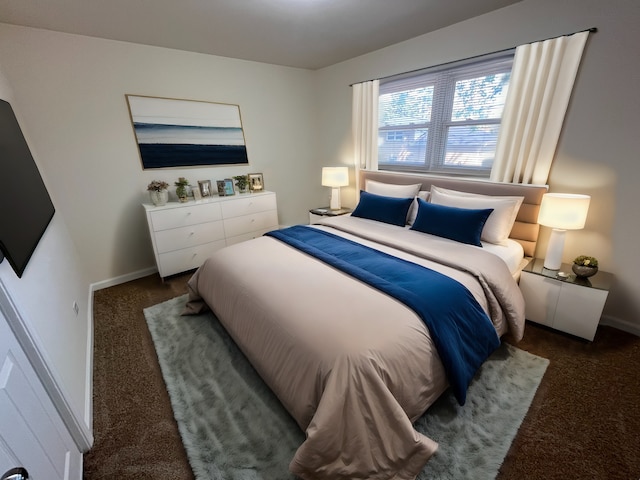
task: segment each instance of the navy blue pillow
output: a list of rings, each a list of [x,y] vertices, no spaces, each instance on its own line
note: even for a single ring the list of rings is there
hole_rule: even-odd
[[[418,211],[416,219],[411,229],[457,241],[463,243],[482,247],[480,240],[482,231],[486,220],[494,209],[469,209],[446,206],[429,203],[419,198],[418,201]]]
[[[414,199],[413,197],[405,198],[399,198],[383,196],[361,191],[360,194],[360,201],[351,215],[357,217],[369,219],[394,225],[403,226],[406,224],[407,213]]]

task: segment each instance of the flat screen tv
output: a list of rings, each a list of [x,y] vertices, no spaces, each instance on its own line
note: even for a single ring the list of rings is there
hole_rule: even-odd
[[[21,277],[30,259],[55,212],[53,204],[10,104],[0,99],[0,262],[5,257],[17,275]]]

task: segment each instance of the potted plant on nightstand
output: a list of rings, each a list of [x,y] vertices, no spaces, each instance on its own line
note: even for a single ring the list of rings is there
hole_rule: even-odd
[[[237,187],[239,191],[239,193],[247,193],[249,184],[248,177],[247,175],[242,175],[238,176],[234,176],[233,178]]]
[[[185,202],[188,200],[188,196],[187,187],[189,184],[188,180],[184,177],[179,177],[178,181],[174,183],[176,187],[176,194],[180,202]]]
[[[580,255],[574,259],[572,267],[573,272],[579,277],[589,277],[597,273],[598,269],[598,261],[595,257]]]
[[[168,190],[169,184],[164,181],[153,180],[147,187],[147,189],[149,192],[152,203],[156,206],[161,206],[166,204],[168,200]]]

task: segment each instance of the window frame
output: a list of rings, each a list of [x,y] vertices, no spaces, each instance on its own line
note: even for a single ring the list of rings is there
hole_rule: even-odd
[[[382,134],[386,136],[393,131],[412,131],[426,129],[428,136],[424,161],[422,165],[411,164],[407,165],[385,163],[378,157],[378,170],[426,173],[451,176],[466,176],[486,178],[490,177],[491,167],[449,166],[445,165],[447,138],[451,127],[482,125],[500,125],[502,118],[465,120],[452,120],[453,105],[456,83],[462,80],[503,73],[511,73],[515,49],[505,51],[441,65],[381,80],[379,96],[378,138]],[[386,125],[380,125],[380,115],[383,109],[380,103],[380,96],[391,93],[407,91],[433,85],[433,91],[431,115],[428,122]]]

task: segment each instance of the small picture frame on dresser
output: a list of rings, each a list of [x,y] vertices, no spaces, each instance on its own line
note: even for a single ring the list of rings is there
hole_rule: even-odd
[[[225,185],[225,181],[223,180],[217,180],[216,183],[218,195],[222,197],[222,196],[226,196]]]
[[[209,180],[204,180],[200,181],[199,179],[198,184],[199,188],[198,188],[200,196],[204,198],[208,197],[212,195],[211,186],[211,181]],[[194,192],[194,196],[195,198],[195,194]]]
[[[201,192],[200,188],[192,188],[192,192],[194,199],[194,201],[198,201],[202,199],[203,198]]]
[[[264,182],[262,173],[249,173],[248,176],[250,192],[258,192],[264,190]]]
[[[235,194],[234,183],[232,179],[225,179],[223,180],[219,180],[216,182],[218,194],[220,196],[232,196]]]
[[[232,179],[224,179],[224,188],[225,196],[231,196],[235,195],[235,192],[234,183]]]

